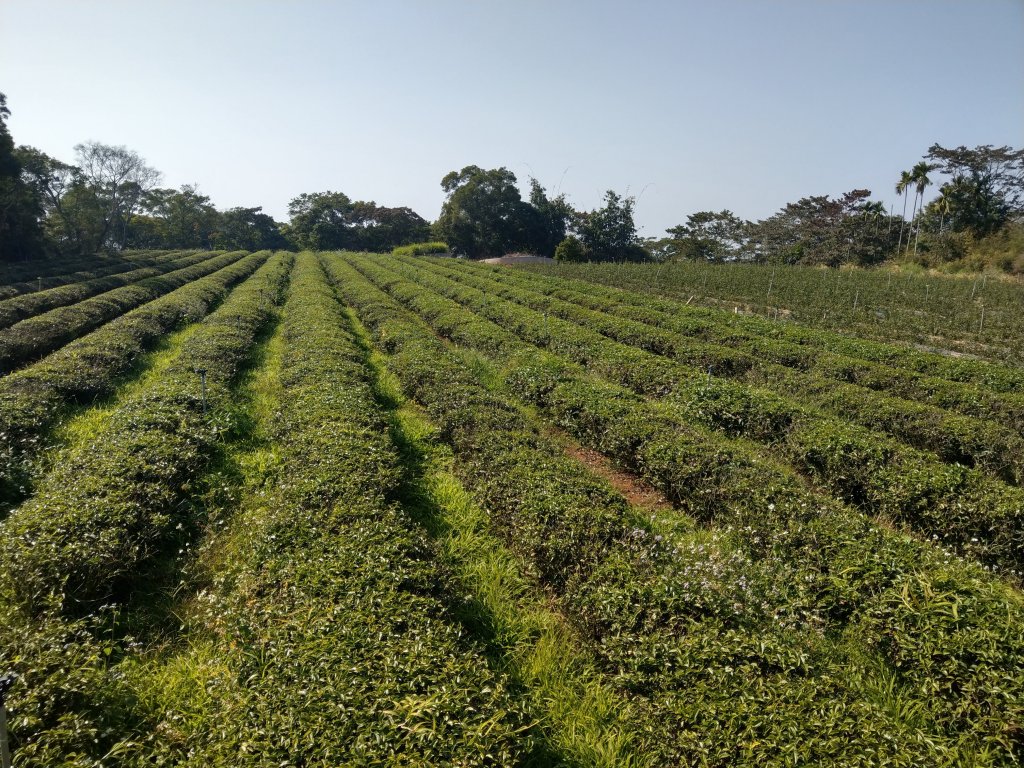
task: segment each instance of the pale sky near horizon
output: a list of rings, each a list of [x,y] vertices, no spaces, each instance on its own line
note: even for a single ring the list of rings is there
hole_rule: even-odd
[[[70,163],[75,143],[91,140],[133,148],[164,175],[164,187],[195,183],[220,208],[261,205],[279,220],[287,220],[287,203],[300,193],[333,190],[389,206],[407,205],[432,221],[444,200],[440,178],[466,165],[510,168],[525,191],[530,175],[583,210],[599,206],[606,188],[637,196],[636,220],[643,236],[658,236],[696,210],[729,208],[746,219],[764,218],[799,197],[865,188],[900,210],[893,184],[935,141],[945,146],[989,144],[1024,147],[1024,0],[765,0],[591,2],[563,0],[381,0],[377,2],[233,0],[0,0],[0,91],[7,94],[13,138]]]

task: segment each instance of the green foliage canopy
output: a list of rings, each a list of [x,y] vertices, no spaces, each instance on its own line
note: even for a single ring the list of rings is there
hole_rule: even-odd
[[[0,92],[0,262],[28,258],[41,252],[43,246],[38,220],[42,212],[40,203],[32,188],[22,180],[22,165],[6,123],[11,111],[6,107],[6,96]]]
[[[924,210],[928,217],[950,227],[954,231],[966,231],[977,237],[993,234],[1014,218],[1024,214],[1024,149],[1015,150],[1008,146],[996,147],[986,144],[968,150],[964,145],[950,150],[934,143],[925,156],[933,163],[933,168],[950,177],[940,188],[940,197]]]
[[[471,164],[456,172],[449,172],[440,183],[447,197],[435,226],[437,236],[449,244],[454,253],[475,258],[498,256],[527,246],[532,211],[529,205],[522,200],[514,174],[506,168],[486,170]]]
[[[374,201],[353,201],[344,193],[328,191],[320,193],[305,193],[293,199],[288,206],[291,219],[289,233],[300,248],[314,250],[360,250],[380,252],[389,251],[398,246],[426,240],[429,234],[429,225],[424,219],[407,207],[391,208],[377,205]]]
[[[806,197],[794,203],[790,203],[773,216],[745,227],[748,238],[741,253],[746,260],[769,263],[838,266],[843,263],[869,265],[881,262],[895,247],[895,236],[898,232],[880,204],[869,201],[871,190],[855,189],[834,200],[827,195]]]
[[[587,259],[594,261],[632,261],[645,260],[647,256],[637,232],[633,215],[635,204],[635,198],[621,196],[612,190],[605,192],[605,207],[589,212],[578,214],[576,227],[579,238],[587,252]]]
[[[665,244],[669,255],[692,260],[719,262],[729,261],[735,258],[738,251],[745,241],[747,223],[728,210],[716,211],[701,211],[688,215],[686,223],[666,230],[671,237]]]

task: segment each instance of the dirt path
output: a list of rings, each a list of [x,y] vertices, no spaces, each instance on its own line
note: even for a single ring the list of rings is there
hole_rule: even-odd
[[[597,452],[580,444],[569,434],[538,419],[534,422],[540,426],[544,434],[558,443],[568,455],[582,463],[589,470],[604,479],[634,507],[649,512],[664,512],[674,510],[673,505],[664,494],[643,482],[635,476],[617,468],[611,460]]]

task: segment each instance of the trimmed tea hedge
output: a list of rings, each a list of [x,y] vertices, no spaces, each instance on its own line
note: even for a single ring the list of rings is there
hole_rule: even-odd
[[[134,283],[145,278],[157,276],[204,261],[214,254],[204,252],[184,255],[180,258],[103,277],[99,277],[12,298],[0,302],[0,329],[6,328],[22,320],[61,306],[65,306],[113,289]]]
[[[446,312],[458,320],[464,305],[497,322],[528,343],[538,345],[585,366],[609,380],[645,395],[669,395],[670,408],[682,424],[698,423],[721,430],[732,436],[750,438],[780,449],[796,469],[828,487],[838,498],[911,526],[987,563],[1011,571],[1024,571],[1024,491],[988,479],[981,472],[957,465],[949,466],[896,441],[814,411],[772,393],[715,378],[634,347],[615,342],[594,331],[441,278],[426,270],[415,270],[415,284],[396,277],[393,293],[449,333]],[[424,291],[424,287],[444,292],[448,299]]]
[[[0,332],[0,373],[5,373],[27,363],[38,359],[69,342],[132,309],[199,278],[218,270],[242,257],[244,252],[232,252],[205,260],[198,264],[122,287],[69,306],[61,307],[22,321]]]
[[[253,508],[243,510],[234,524],[246,527],[245,542],[219,579],[227,589],[220,597],[208,596],[207,628],[220,638],[216,653],[231,675],[206,682],[216,701],[208,718],[191,724],[167,758],[214,766],[315,765],[423,765],[496,766],[524,764],[535,745],[529,718],[503,676],[490,670],[482,649],[463,636],[447,605],[446,574],[438,569],[429,544],[387,497],[396,492],[400,471],[383,415],[376,405],[367,367],[315,256],[300,253],[284,311],[280,419],[273,430],[279,463],[276,480]],[[171,719],[165,732],[179,731],[183,725]]]
[[[918,403],[877,393],[857,386],[803,373],[766,361],[759,351],[740,350],[700,341],[555,298],[525,285],[505,286],[504,282],[465,274],[466,270],[451,269],[442,273],[448,277],[539,311],[549,312],[619,342],[677,360],[686,365],[721,376],[735,378],[769,388],[805,404],[873,429],[886,431],[910,445],[936,453],[944,460],[978,467],[1000,479],[1019,484],[1024,480],[1024,437],[1014,429],[989,421],[977,420]]]
[[[577,368],[541,351],[508,357],[521,344],[506,333],[502,353],[508,384],[564,427],[658,485],[692,514],[737,543],[758,568],[742,574],[760,597],[725,603],[746,620],[769,617],[785,625],[818,627],[854,642],[842,659],[865,696],[895,669],[906,684],[904,705],[924,717],[929,733],[906,733],[907,744],[932,743],[939,751],[963,747],[967,762],[991,747],[993,764],[1012,764],[1019,745],[1004,740],[1007,726],[1024,708],[1024,608],[1017,593],[970,565],[952,560],[946,554],[875,526],[854,512],[812,494],[786,470],[712,433],[683,428],[655,403],[647,403],[611,385],[592,382]],[[686,753],[690,759],[735,759],[736,741],[721,745],[708,736],[735,723],[762,716],[759,726],[796,729],[810,721],[822,741],[796,739],[810,761],[827,761],[828,750],[838,749],[839,732],[794,704],[779,679],[763,688],[759,677],[778,672],[806,683],[806,692],[825,690],[841,701],[839,679],[829,677],[827,661],[785,645],[795,657],[762,657],[774,646],[762,644],[758,655],[726,623],[705,639],[688,624],[656,632],[665,615],[659,611],[658,594],[615,567],[612,581],[633,598],[628,621],[615,612],[615,589],[601,587],[599,571],[584,554],[578,561],[594,591],[589,605],[603,614],[612,636],[601,642],[621,674],[643,692],[655,690],[684,721],[700,723],[689,734],[711,751]],[[472,468],[478,454],[487,467],[484,478],[467,472],[466,483],[506,489],[489,508],[502,516],[537,481],[545,489],[544,475],[521,449],[504,464],[494,458],[507,434],[506,407],[478,430],[472,426],[498,406],[477,407],[434,347],[417,359],[404,352],[411,331],[381,299],[357,299],[357,282],[349,273],[338,280],[384,349],[395,354],[394,372],[427,403],[449,400],[451,426],[442,431]],[[413,286],[372,260],[349,256],[350,263],[405,303],[416,296],[453,322],[459,310]],[[558,539],[542,548],[529,543],[556,537],[558,496],[541,519],[556,528],[515,528],[514,539],[538,552],[557,551]],[[464,311],[462,323],[452,336],[467,344],[478,329],[482,349],[504,332]],[[760,740],[766,733],[753,727],[742,743],[763,746],[751,764],[795,745],[785,738]],[[690,697],[682,701],[659,686],[661,673],[671,674]],[[676,583],[668,592],[690,606],[708,605],[694,598],[694,589]],[[898,765],[926,761],[914,746],[887,759]],[[738,655],[718,667],[702,654],[719,652],[732,647]],[[731,705],[702,698],[728,689]],[[906,588],[922,598],[897,608]],[[683,563],[675,562],[673,573],[697,578]],[[725,588],[717,570],[707,589]],[[417,344],[438,343],[420,331]],[[833,683],[825,685],[814,676],[818,670]],[[508,472],[516,478],[511,484],[499,480]],[[795,710],[772,698],[780,694]],[[473,438],[459,448],[467,431]]]
[[[290,257],[277,255],[231,293],[227,301],[190,337],[164,378],[116,410],[97,439],[70,449],[38,487],[36,494],[5,521],[0,532],[0,571],[10,580],[19,603],[32,615],[56,609],[73,615],[124,594],[145,563],[166,549],[183,528],[192,526],[187,498],[194,474],[203,466],[220,434],[229,427],[220,415],[220,404],[229,397],[228,385],[245,360],[256,335],[273,318],[273,301],[286,279]],[[204,407],[199,370],[206,370],[206,403]]]
[[[269,257],[269,252],[261,252],[243,258],[123,315],[105,326],[72,342],[46,358],[0,379],[0,501],[18,498],[24,486],[31,459],[45,447],[43,438],[68,405],[111,394],[119,376],[129,371],[143,353],[165,334],[182,325],[200,320],[221,300],[236,283],[252,274]]]

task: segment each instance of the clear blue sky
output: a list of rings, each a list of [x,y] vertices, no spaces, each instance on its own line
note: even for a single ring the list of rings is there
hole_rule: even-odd
[[[164,173],[164,186],[196,183],[220,208],[259,205],[283,221],[292,196],[331,189],[387,205],[407,205],[432,220],[442,206],[441,176],[464,165],[507,166],[525,187],[530,174],[580,208],[596,208],[606,188],[639,196],[636,217],[644,236],[657,236],[696,210],[729,208],[745,218],[762,218],[800,197],[865,187],[890,204],[898,172],[916,162],[932,143],[1024,146],[1024,0],[829,0],[751,1],[383,0],[376,2],[178,0],[114,1],[0,0],[0,91],[7,93],[14,139],[71,162],[74,144],[88,140],[127,145]]]

